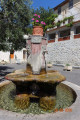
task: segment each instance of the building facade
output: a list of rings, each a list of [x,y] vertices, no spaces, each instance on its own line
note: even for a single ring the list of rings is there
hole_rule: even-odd
[[[73,65],[77,66],[79,65],[80,67],[80,0],[66,0],[54,8],[54,14],[58,14],[58,16],[55,20],[56,26],[53,28],[47,29],[48,46],[48,50],[49,54],[47,59],[53,63],[60,64],[65,64],[69,63]]]

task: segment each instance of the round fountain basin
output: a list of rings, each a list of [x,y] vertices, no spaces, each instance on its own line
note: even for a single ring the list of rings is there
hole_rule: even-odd
[[[13,73],[11,73],[7,75],[6,76],[5,78],[13,82],[16,86],[16,95],[21,95],[22,99],[23,94],[26,94],[27,98],[24,99],[28,99],[27,107],[29,105],[30,99],[31,98],[37,98],[41,99],[39,101],[40,106],[44,108],[46,111],[46,109],[49,110],[53,109],[54,106],[55,108],[56,100],[56,88],[59,83],[65,80],[65,77],[58,72],[53,70],[47,71],[46,73],[45,69],[41,69],[41,71],[39,75],[36,75],[32,73],[32,70],[29,69],[25,70],[19,70],[18,72],[18,70]],[[18,97],[16,97],[18,101],[22,103]],[[47,95],[47,99],[46,97]],[[26,104],[26,101],[25,102]]]
[[[44,111],[40,106],[39,108],[39,104],[37,100],[37,103],[35,100],[34,103],[31,99],[30,104],[30,106],[29,107],[24,109],[18,108],[17,109],[17,105],[15,103],[16,91],[15,93],[16,89],[15,84],[11,83],[13,82],[9,82],[6,84],[4,84],[0,86],[0,108],[3,109],[16,112],[24,113],[29,114],[29,113],[38,114],[46,113],[55,112],[55,109],[60,110],[60,108],[64,109],[70,106],[75,102],[76,98],[76,94],[73,89],[62,83],[59,84],[56,88],[56,103],[55,108],[54,108],[51,110]],[[21,102],[22,105],[25,105],[23,104],[25,103]],[[25,97],[27,95],[23,95],[25,99]],[[47,96],[46,97],[47,99]]]

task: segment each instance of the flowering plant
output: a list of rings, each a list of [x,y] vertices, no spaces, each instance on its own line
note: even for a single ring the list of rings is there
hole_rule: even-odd
[[[32,25],[35,26],[45,26],[47,24],[45,22],[40,20],[40,15],[34,14],[34,18],[32,18]]]

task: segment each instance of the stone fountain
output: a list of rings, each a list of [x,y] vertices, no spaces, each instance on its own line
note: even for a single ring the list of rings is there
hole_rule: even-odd
[[[5,78],[13,82],[16,86],[16,96],[15,100],[17,104],[19,103],[19,99],[24,98],[26,98],[24,102],[26,102],[26,107],[28,107],[30,102],[30,98],[37,98],[41,99],[39,101],[40,107],[44,108],[45,109],[53,109],[55,107],[56,101],[56,86],[61,82],[65,80],[65,77],[58,72],[56,71],[51,70],[49,71],[46,70],[46,64],[45,55],[47,51],[46,49],[47,47],[47,39],[43,37],[43,31],[42,27],[39,26],[39,29],[37,25],[37,27],[34,27],[33,31],[33,35],[27,39],[26,47],[27,51],[27,67],[25,71],[20,71],[22,72],[16,71],[13,73],[8,74]],[[24,108],[23,105],[22,108]]]
[[[21,109],[25,109],[29,107],[31,99],[33,99],[33,101],[35,101],[34,99],[38,99],[39,105],[42,109],[46,110],[50,110],[55,109],[56,103],[57,105],[56,99],[56,95],[58,96],[56,92],[57,85],[66,79],[66,78],[57,71],[51,70],[47,70],[46,67],[46,62],[45,55],[47,52],[47,39],[43,37],[43,31],[42,27],[39,26],[39,29],[37,25],[37,27],[34,27],[33,31],[33,35],[31,36],[27,39],[26,47],[27,51],[27,61],[26,70],[16,70],[16,71],[5,76],[6,79],[12,81],[12,83],[14,83],[16,87],[16,95],[14,99],[15,105],[16,103],[17,108]],[[65,89],[67,89],[66,86]],[[70,102],[72,101],[70,100],[69,100]],[[70,94],[72,94],[71,92]],[[62,86],[63,88],[63,85]],[[61,90],[61,87],[60,88]]]

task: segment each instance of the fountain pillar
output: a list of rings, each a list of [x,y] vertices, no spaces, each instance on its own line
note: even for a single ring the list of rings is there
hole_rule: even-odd
[[[27,39],[27,41],[26,45],[28,58],[26,59],[28,59],[28,63],[30,64],[32,68],[33,74],[40,74],[40,71],[41,69],[46,67],[45,64],[45,58],[43,53],[46,51],[47,43],[47,39],[43,37],[43,30],[41,26],[40,28],[40,25],[38,30],[38,26],[37,26],[33,28],[33,35]],[[40,30],[41,27],[41,32]]]

